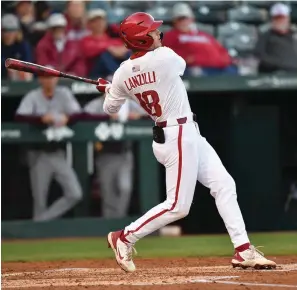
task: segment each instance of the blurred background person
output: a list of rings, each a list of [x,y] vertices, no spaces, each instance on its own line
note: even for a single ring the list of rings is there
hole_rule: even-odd
[[[120,218],[126,216],[128,213],[133,186],[134,161],[131,143],[126,141],[108,141],[103,143],[99,142],[95,143],[95,150],[96,152],[95,163],[97,178],[100,189],[100,193],[102,201],[102,216],[108,218]],[[107,115],[103,110],[104,97],[100,97],[86,104],[84,108],[87,119],[92,120],[100,120],[104,117],[124,123],[130,120],[136,120],[147,115],[140,106],[133,101],[126,101],[126,102],[118,113],[111,116]]]
[[[29,44],[23,37],[22,33],[20,29],[20,24],[18,19],[15,15],[11,14],[7,14],[2,17],[1,22],[1,32],[2,30],[1,39],[1,53],[2,79],[8,78],[11,80],[32,80],[32,75],[28,73],[12,70],[7,70],[5,67],[5,60],[8,58],[13,58],[25,61],[32,62],[32,56],[31,49]]]
[[[116,23],[117,21],[116,16],[113,10],[113,5],[112,1],[105,1],[89,0],[85,0],[86,6],[88,11],[96,9],[102,9],[107,12],[108,17],[108,21],[112,23]]]
[[[291,26],[290,17],[290,8],[286,5],[282,3],[276,3],[271,8],[270,15],[271,13],[271,28],[266,32],[259,36],[255,51],[255,55],[259,60],[259,65],[258,69],[260,72],[291,71],[297,72],[297,31]]]
[[[28,153],[28,160],[30,172],[31,186],[33,201],[33,217],[34,221],[46,221],[60,217],[75,205],[82,197],[82,190],[76,175],[74,171],[67,162],[65,156],[63,143],[57,142],[50,142],[43,144],[34,146]],[[41,87],[33,90],[27,93],[22,100],[16,112],[16,120],[22,122],[27,122],[33,124],[43,124],[47,127],[53,127],[57,128],[66,126],[66,125],[75,121],[81,113],[80,106],[68,88],[57,86],[58,78],[46,77],[38,77]],[[63,196],[57,200],[49,207],[47,204],[49,187],[53,178],[60,184],[63,190]]]
[[[88,29],[90,30],[91,34],[82,39],[81,46],[86,58],[88,70],[88,75],[91,77],[107,77],[113,75],[113,74],[119,66],[121,62],[128,57],[128,51],[124,45],[121,39],[115,34],[110,33],[106,17],[106,12],[101,9],[95,9],[88,12]]]
[[[88,32],[86,28],[86,12],[85,1],[67,1],[66,3],[65,16],[67,20],[67,39],[70,40],[74,41],[78,41],[86,35],[88,34]]]
[[[165,33],[164,38],[163,45],[169,47],[182,57],[184,58],[187,64],[187,69],[184,75],[196,75],[201,74],[206,75],[227,74],[225,73],[233,74],[237,74],[237,68],[232,64],[232,60],[227,51],[214,37],[209,34],[196,29],[195,27],[193,11],[189,5],[185,3],[177,3],[173,6],[172,13],[172,19],[173,29]]]
[[[49,65],[61,71],[80,76],[85,76],[86,72],[86,67],[85,63],[84,54],[80,49],[80,45],[79,42],[67,39],[66,33],[66,29],[67,23],[65,16],[57,13],[50,16],[47,22],[48,27],[48,31],[40,41],[37,46],[36,51],[36,60],[38,64],[43,65]]]
[[[34,8],[35,14],[35,22],[31,25],[31,29],[28,40],[32,46],[32,47],[36,47],[36,46],[41,39],[45,34],[47,30],[47,20],[51,13],[51,8],[48,3],[47,1],[36,1],[35,4],[35,10]]]
[[[16,1],[12,3],[15,7],[15,13],[19,20],[21,25],[21,29],[23,33],[25,39],[28,40],[29,37],[30,39],[31,28],[35,21],[35,8],[33,2],[34,1]]]

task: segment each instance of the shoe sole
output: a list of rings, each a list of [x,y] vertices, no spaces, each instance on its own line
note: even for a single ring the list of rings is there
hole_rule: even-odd
[[[113,245],[112,238],[112,233],[109,233],[107,237],[108,248],[111,248],[113,251],[114,252],[117,264],[119,265],[121,269],[127,273],[131,273],[131,271],[130,271],[126,268],[125,267],[125,266],[120,263],[117,258],[117,252]]]
[[[239,264],[235,263],[232,263],[233,268],[240,268],[245,269],[252,268],[258,270],[271,270],[276,268],[276,265],[272,265],[266,264],[262,265],[260,264],[256,264],[253,266],[249,266],[238,263]]]

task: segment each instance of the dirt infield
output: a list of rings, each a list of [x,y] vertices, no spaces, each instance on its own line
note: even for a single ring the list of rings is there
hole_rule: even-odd
[[[270,257],[278,263],[277,270],[265,270],[261,271],[251,270],[234,269],[229,265],[230,259],[226,258],[194,258],[172,259],[146,259],[136,258],[135,262],[138,269],[135,273],[127,274],[120,270],[114,260],[57,261],[55,262],[28,262],[2,263],[2,289],[69,289],[73,290],[80,289],[96,289],[109,290],[118,289],[122,290],[129,289],[146,289],[175,290],[179,289],[184,290],[200,289],[211,290],[219,289],[218,290],[279,289],[297,289],[297,256],[291,257]]]

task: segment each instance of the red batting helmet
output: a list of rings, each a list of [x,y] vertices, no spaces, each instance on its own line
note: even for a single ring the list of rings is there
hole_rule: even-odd
[[[152,37],[148,35],[148,33],[155,30],[160,27],[163,21],[155,21],[153,17],[149,14],[142,12],[138,12],[131,15],[124,19],[120,26],[120,35],[127,47],[132,49],[139,50],[149,50],[152,45],[154,41]]]

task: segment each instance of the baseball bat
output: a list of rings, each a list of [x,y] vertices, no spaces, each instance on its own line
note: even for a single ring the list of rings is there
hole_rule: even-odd
[[[15,70],[28,72],[37,74],[37,75],[41,76],[60,77],[67,78],[92,84],[97,85],[98,85],[98,81],[82,77],[76,76],[59,71],[58,70],[28,62],[10,58],[9,58],[5,60],[5,67],[9,69],[13,69]]]

